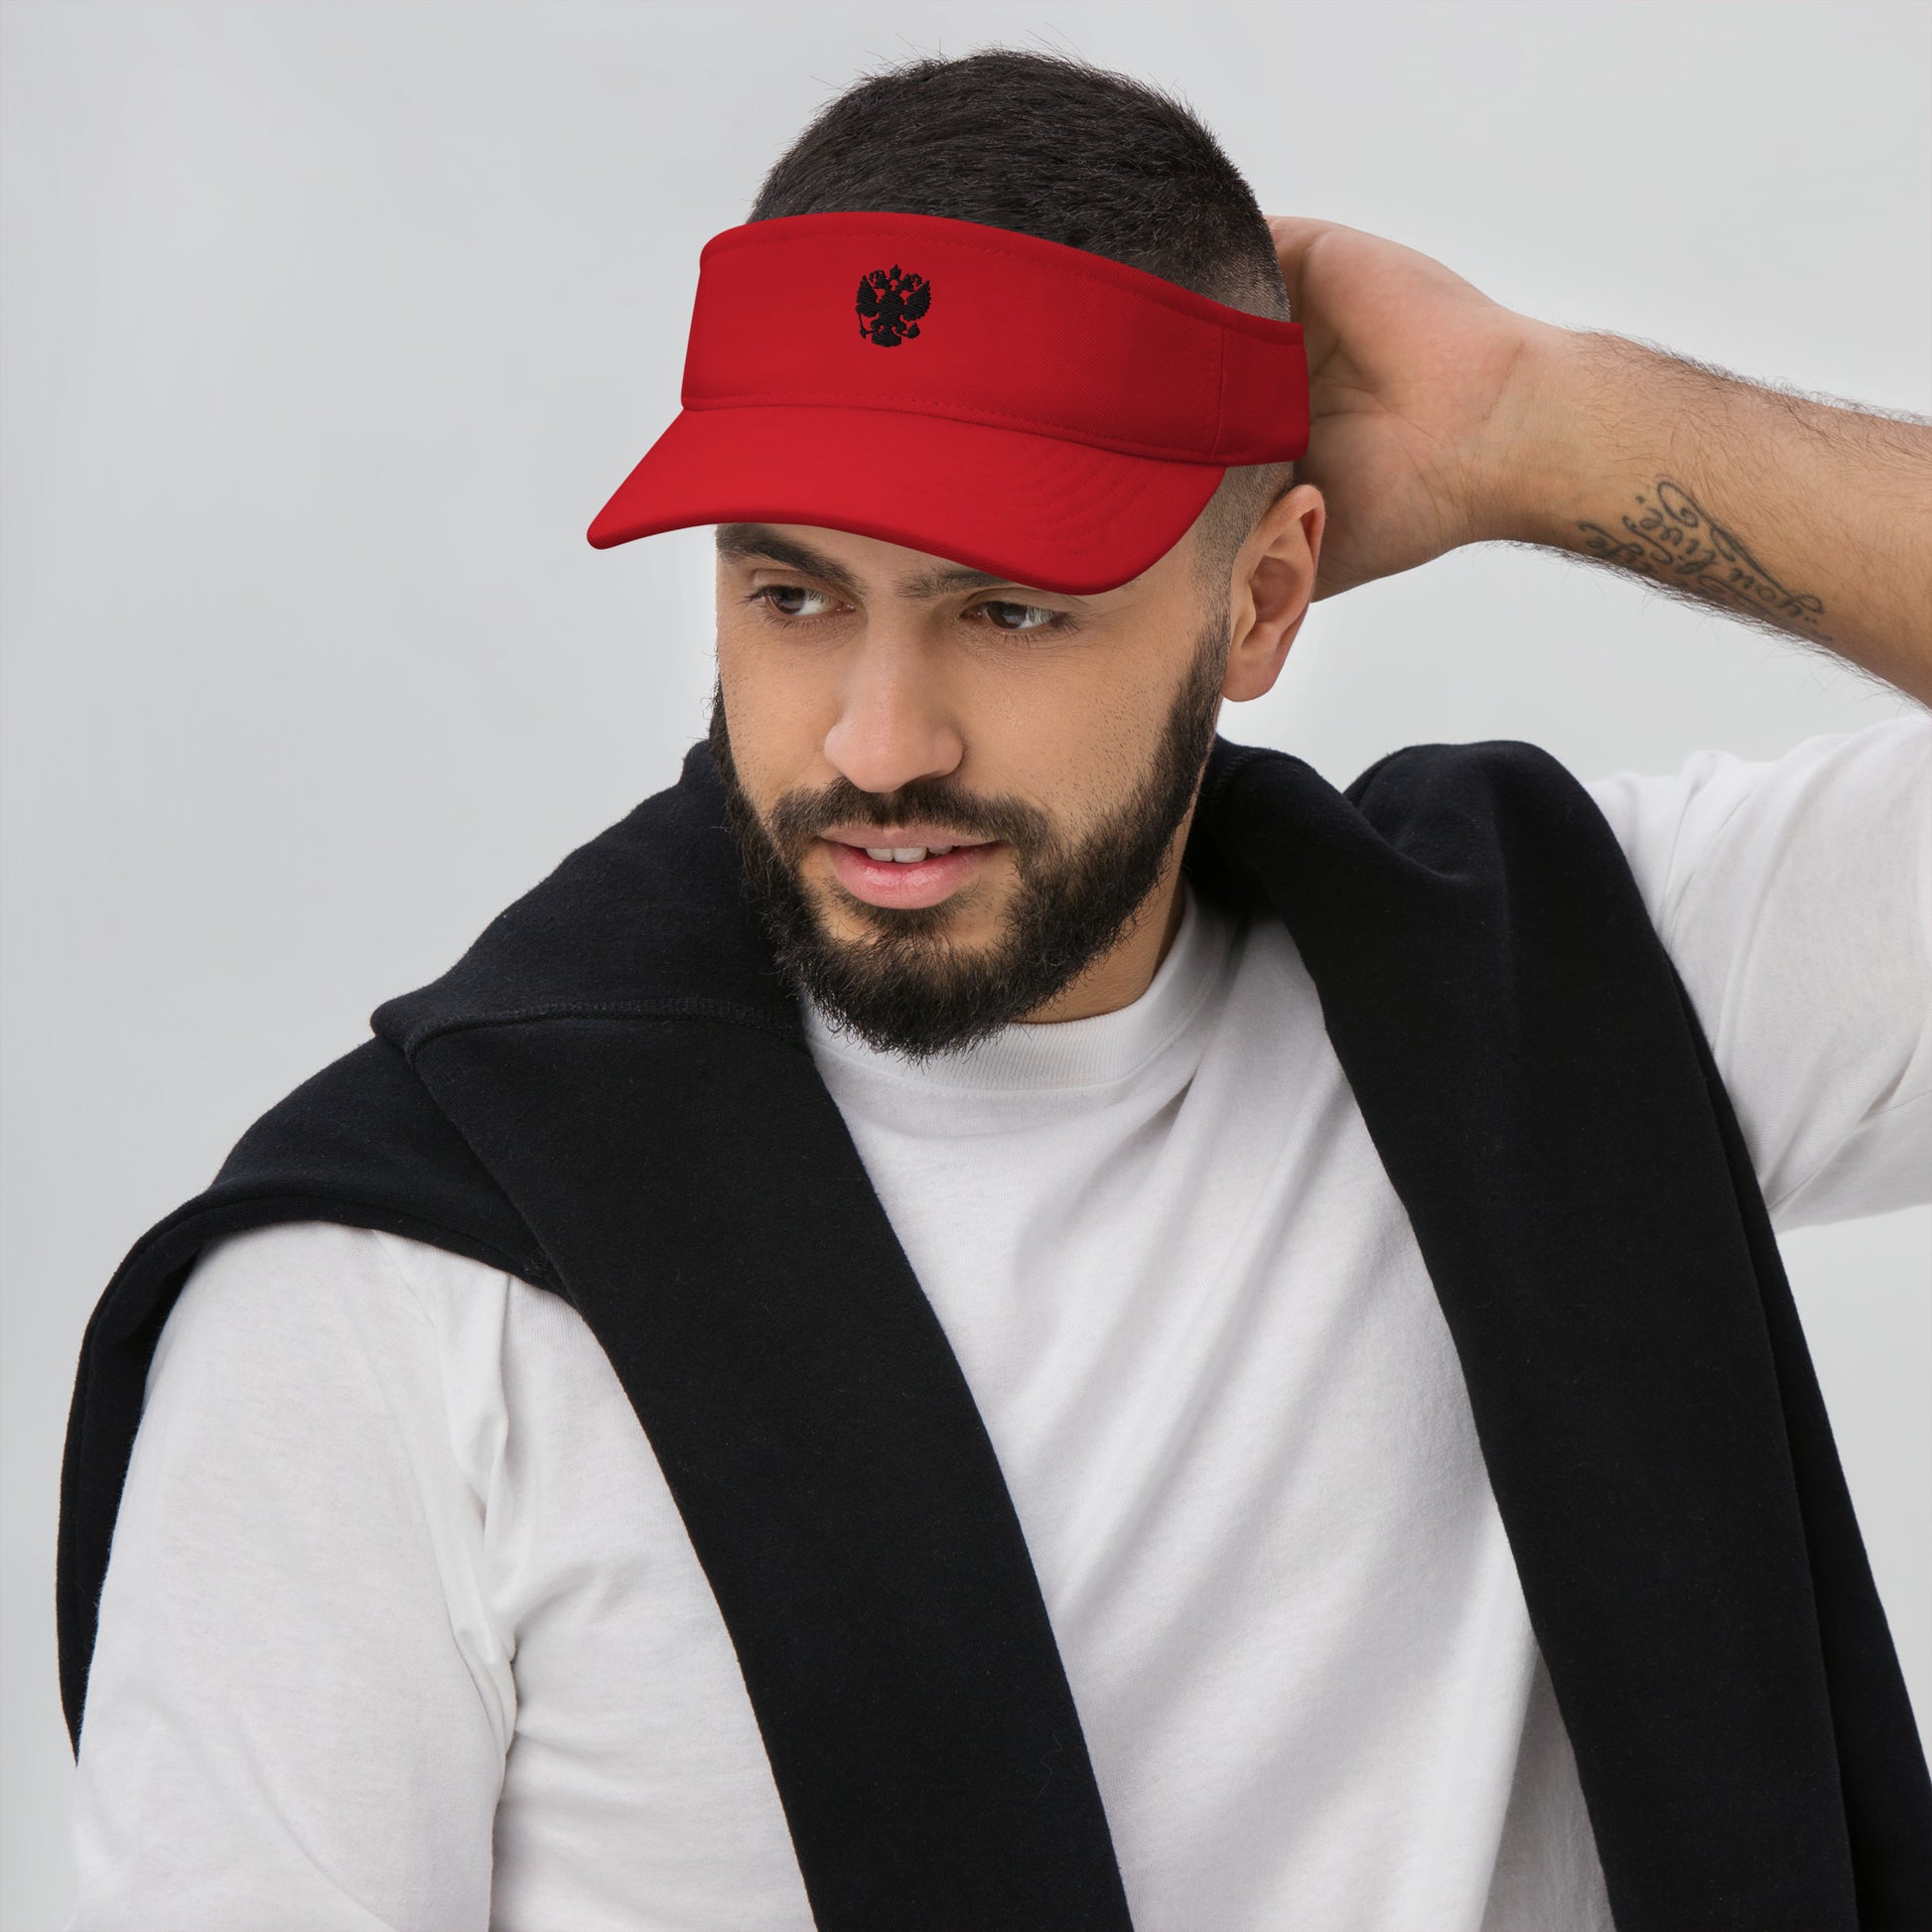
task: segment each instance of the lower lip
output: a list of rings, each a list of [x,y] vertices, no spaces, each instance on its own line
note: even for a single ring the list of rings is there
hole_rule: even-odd
[[[862,849],[827,840],[831,847],[834,870],[841,884],[862,900],[882,906],[921,907],[938,903],[973,877],[998,848],[997,842],[955,848],[952,852],[910,864],[871,860]]]

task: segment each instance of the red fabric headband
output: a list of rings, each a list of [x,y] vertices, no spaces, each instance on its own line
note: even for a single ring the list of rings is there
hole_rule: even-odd
[[[596,517],[588,540],[601,549],[668,529],[735,520],[814,525],[882,538],[1039,589],[1081,594],[1114,588],[1151,566],[1183,535],[1229,467],[1295,459],[1307,452],[1309,382],[1301,325],[1251,316],[1105,257],[1008,230],[939,217],[864,211],[790,216],[727,229],[704,247],[678,415]]]

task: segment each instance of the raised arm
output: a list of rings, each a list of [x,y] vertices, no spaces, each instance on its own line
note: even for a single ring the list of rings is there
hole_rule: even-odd
[[[1467,542],[1516,541],[1556,547],[1643,578],[1771,630],[1820,646],[1932,705],[1932,421],[1809,398],[1606,333],[1566,331],[1505,310],[1429,256],[1341,224],[1282,216],[1271,222],[1294,308],[1310,346],[1312,413],[1311,446],[1296,475],[1322,490],[1328,511],[1316,598],[1408,568]]]

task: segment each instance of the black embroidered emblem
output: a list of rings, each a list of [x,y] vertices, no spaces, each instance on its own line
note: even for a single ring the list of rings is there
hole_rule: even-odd
[[[897,346],[903,340],[919,337],[919,322],[928,312],[932,288],[926,279],[916,274],[902,274],[897,262],[889,272],[877,270],[862,278],[858,290],[856,306],[862,335],[880,346]]]

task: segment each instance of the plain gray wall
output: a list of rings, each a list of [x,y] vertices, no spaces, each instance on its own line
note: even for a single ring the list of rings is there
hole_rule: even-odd
[[[1182,89],[1218,130],[1271,210],[1329,216],[1429,251],[1504,303],[1563,326],[1611,328],[1747,374],[1885,408],[1932,409],[1932,11],[1907,4],[1559,4],[974,5],[88,3],[13,3],[4,11],[0,255],[0,614],[5,643],[4,1629],[3,1924],[52,1928],[69,1910],[69,1754],[56,1697],[51,1575],[60,1444],[81,1325],[116,1262],[145,1227],[201,1187],[254,1115],[359,1037],[375,1003],[440,972],[495,910],[639,798],[667,784],[703,723],[712,674],[707,532],[591,552],[583,528],[674,410],[698,247],[743,217],[761,170],[823,98],[878,62],[1004,41],[1062,47]],[[1316,606],[1272,695],[1222,714],[1225,736],[1292,749],[1338,782],[1408,742],[1517,736],[1544,745],[1582,774],[1670,769],[1705,746],[1761,758],[1908,707],[1817,655],[1551,554],[1488,546]],[[1863,1522],[1921,1715],[1932,1720],[1931,1209],[1800,1234],[1785,1245]]]

